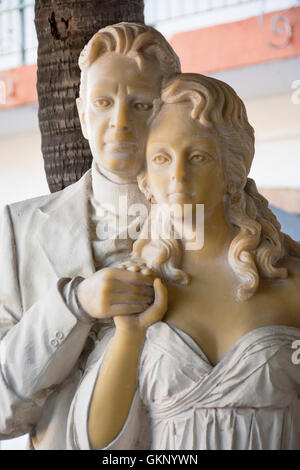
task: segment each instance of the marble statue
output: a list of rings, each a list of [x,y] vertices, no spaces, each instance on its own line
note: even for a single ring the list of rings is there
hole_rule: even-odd
[[[167,207],[188,205],[193,213],[197,204],[204,204],[204,246],[198,250],[188,250],[186,236],[175,238],[183,211],[174,210],[172,219],[173,233],[170,237],[156,236],[160,229],[156,223],[148,238],[143,232],[135,243],[130,257],[119,266],[125,271],[132,269],[142,273],[146,266],[154,275],[155,301],[140,314],[117,315],[101,334],[88,361],[85,373],[72,402],[68,423],[68,448],[73,449],[145,449],[174,450],[229,449],[300,449],[300,412],[299,399],[300,367],[293,354],[295,345],[300,345],[300,245],[283,233],[265,198],[258,193],[255,182],[247,177],[254,154],[254,132],[248,121],[244,105],[231,87],[218,80],[195,74],[177,74],[163,87],[160,105],[152,116],[146,148],[146,168],[138,177],[140,189],[156,208],[148,217],[155,217],[158,205]]]
[[[89,142],[93,156],[93,167],[76,183],[57,193],[6,206],[0,220],[0,257],[2,278],[0,292],[0,440],[29,433],[29,449],[300,449],[300,417],[298,393],[300,382],[297,348],[300,344],[300,245],[281,232],[280,225],[248,175],[254,153],[254,136],[243,103],[229,86],[215,79],[193,74],[181,74],[178,58],[161,34],[147,26],[131,23],[120,23],[102,29],[93,36],[80,55],[81,85],[77,104],[83,135]],[[204,218],[197,219],[198,206],[204,207]]]
[[[102,227],[110,227],[112,217],[122,218],[118,204],[119,196],[127,197],[129,206],[133,201],[148,205],[145,197],[138,189],[136,177],[144,165],[144,151],[148,122],[155,101],[160,95],[161,84],[181,70],[178,58],[162,35],[150,27],[132,23],[120,23],[103,29],[93,36],[81,54],[79,64],[82,72],[80,94],[77,104],[84,136],[88,139],[93,155],[93,167],[76,183],[57,193],[6,206],[0,218],[0,262],[1,266],[0,303],[0,441],[29,433],[29,449],[65,449],[67,422],[70,405],[83,371],[87,355],[93,347],[95,334],[107,321],[118,313],[140,312],[153,301],[152,275],[118,270],[108,266],[130,255],[133,239],[114,236],[104,237]],[[81,296],[91,300],[86,312],[77,299],[77,288],[81,284]],[[139,216],[129,216],[129,225],[139,221]],[[113,214],[103,209],[105,205],[112,207]]]

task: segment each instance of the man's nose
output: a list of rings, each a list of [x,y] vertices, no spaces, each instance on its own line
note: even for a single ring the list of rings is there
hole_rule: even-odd
[[[125,130],[129,130],[130,125],[129,122],[129,113],[128,106],[125,100],[120,100],[115,101],[115,105],[113,113],[111,118],[110,125],[112,128]]]

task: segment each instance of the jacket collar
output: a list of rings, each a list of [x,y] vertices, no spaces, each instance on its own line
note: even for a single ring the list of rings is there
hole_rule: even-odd
[[[63,190],[51,195],[47,200],[39,209],[38,214],[41,226],[39,233],[39,242],[48,260],[52,266],[58,277],[74,277],[79,275],[85,277],[91,275],[95,270],[89,234],[90,234],[89,223],[89,201],[91,193],[91,169],[78,181]]]

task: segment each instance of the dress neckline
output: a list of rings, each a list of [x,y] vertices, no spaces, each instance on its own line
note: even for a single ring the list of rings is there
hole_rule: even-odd
[[[195,353],[213,370],[214,370],[222,366],[233,354],[236,350],[240,348],[240,345],[244,342],[248,343],[250,338],[259,334],[262,333],[263,335],[269,332],[271,334],[280,331],[280,332],[289,336],[295,334],[300,337],[300,328],[298,327],[277,324],[273,325],[266,325],[259,327],[250,330],[244,334],[234,343],[220,360],[215,364],[210,361],[205,353],[195,340],[186,332],[180,328],[174,325],[170,322],[162,321],[158,323],[163,323],[167,325],[169,329],[173,331],[185,344],[184,337],[188,338],[189,342],[193,344],[192,348]],[[191,347],[190,343],[188,347]]]

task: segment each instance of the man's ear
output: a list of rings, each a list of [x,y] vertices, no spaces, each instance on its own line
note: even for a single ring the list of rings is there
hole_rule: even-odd
[[[84,105],[83,99],[80,97],[76,99],[76,103],[79,116],[83,135],[87,140],[88,138],[88,136],[86,122],[85,116]]]

